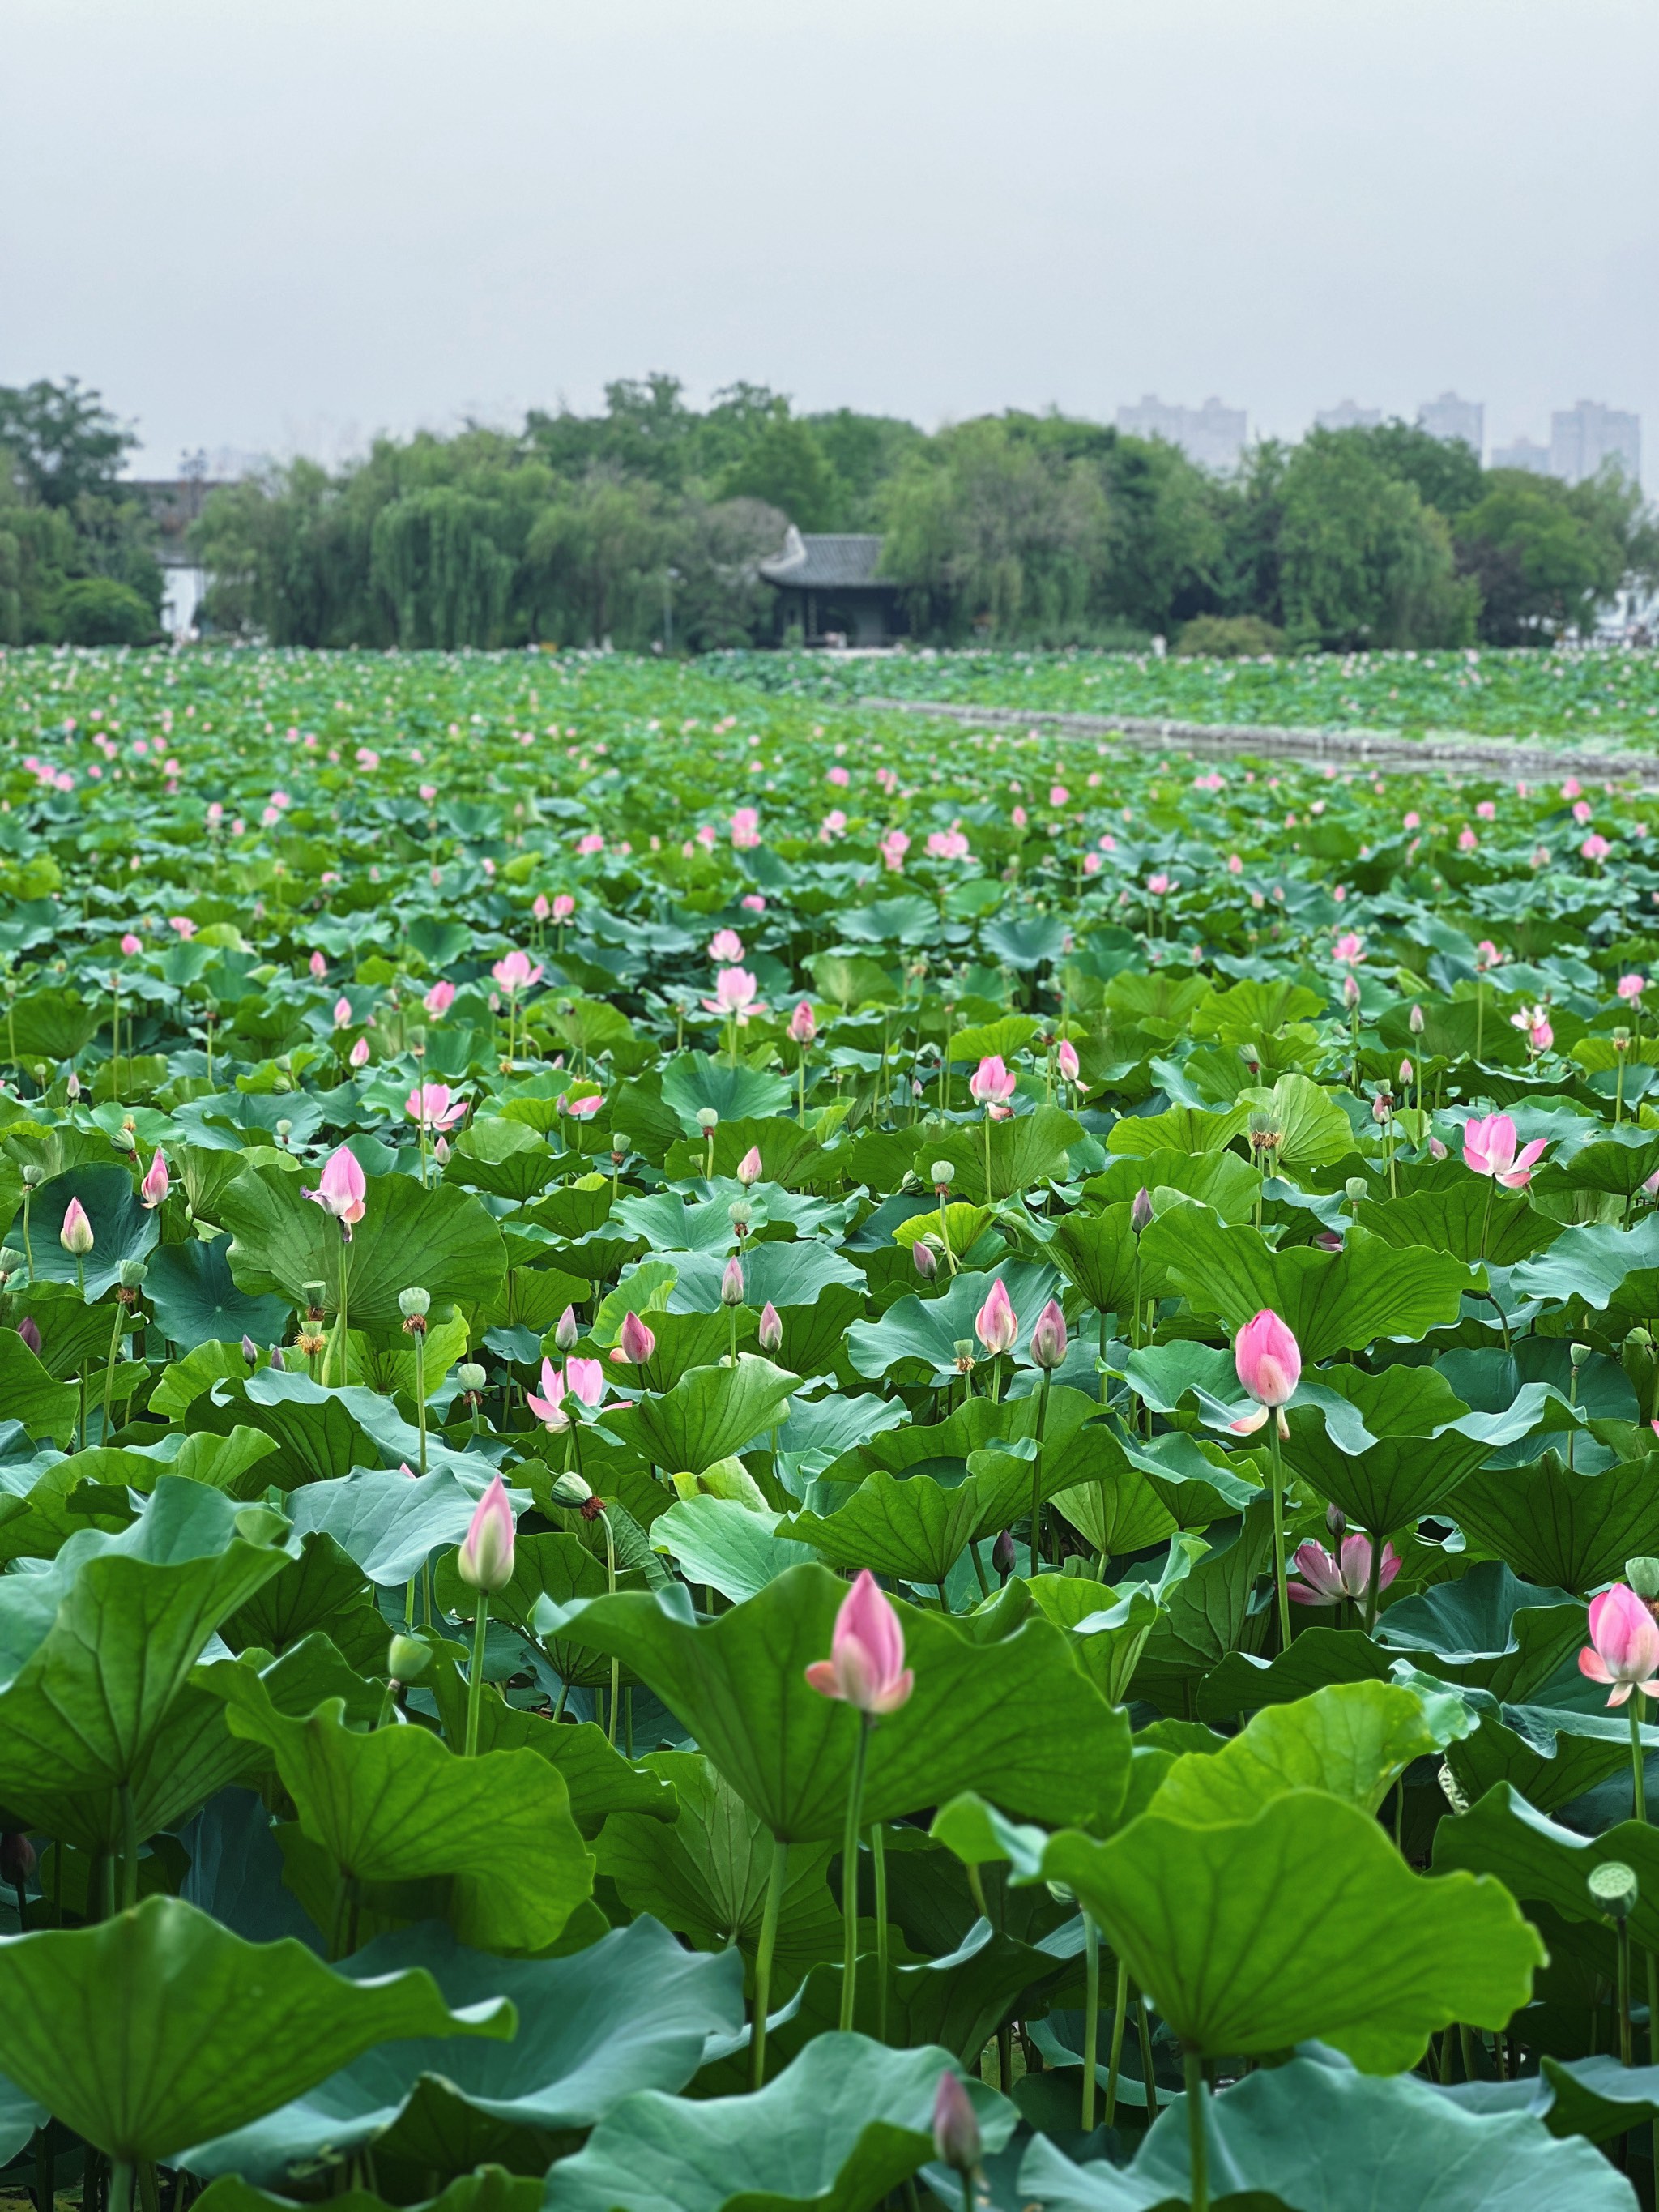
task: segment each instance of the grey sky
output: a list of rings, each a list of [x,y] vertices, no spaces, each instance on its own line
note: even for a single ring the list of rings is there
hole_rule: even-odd
[[[378,429],[515,417],[526,404],[596,406],[608,377],[672,368],[697,397],[741,376],[789,390],[804,408],[846,403],[925,422],[1050,401],[1101,417],[1143,393],[1246,405],[1254,428],[1291,434],[1344,395],[1404,414],[1447,386],[1487,403],[1488,439],[1548,435],[1548,410],[1585,395],[1644,413],[1650,483],[1659,455],[1659,14],[1647,0],[0,0],[0,382],[78,372],[143,429],[143,466],[170,470],[185,446],[336,454]]]

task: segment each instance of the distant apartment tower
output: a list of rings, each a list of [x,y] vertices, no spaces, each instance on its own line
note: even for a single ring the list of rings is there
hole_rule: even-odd
[[[1501,469],[1546,475],[1552,473],[1550,448],[1523,437],[1516,440],[1508,446],[1493,447],[1489,465],[1494,469]]]
[[[1439,441],[1464,442],[1479,458],[1484,450],[1484,404],[1466,400],[1448,391],[1435,400],[1425,402],[1419,410],[1418,420],[1420,427]]]
[[[1146,395],[1139,404],[1119,406],[1115,421],[1120,432],[1143,437],[1157,437],[1176,445],[1200,466],[1224,471],[1237,465],[1247,436],[1247,411],[1226,407],[1218,398],[1209,398],[1200,409],[1163,403],[1152,395]]]
[[[1552,412],[1549,472],[1572,485],[1593,477],[1607,459],[1614,460],[1633,484],[1640,478],[1640,434],[1638,416],[1583,399],[1574,409]]]
[[[1316,411],[1316,422],[1318,428],[1329,431],[1376,428],[1382,422],[1381,409],[1362,407],[1351,398],[1346,398],[1334,407]]]

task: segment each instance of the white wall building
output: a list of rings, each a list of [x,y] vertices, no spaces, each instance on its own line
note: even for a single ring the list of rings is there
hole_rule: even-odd
[[[1459,441],[1472,448],[1478,459],[1484,451],[1484,404],[1464,400],[1453,392],[1445,392],[1436,400],[1424,402],[1418,411],[1418,424],[1433,436],[1444,441]]]
[[[1615,461],[1633,483],[1640,481],[1640,420],[1635,414],[1614,410],[1595,402],[1582,399],[1572,410],[1553,411],[1551,421],[1550,472],[1571,485],[1589,478],[1609,459]]]
[[[1317,410],[1315,418],[1317,428],[1329,431],[1338,431],[1353,428],[1370,428],[1378,427],[1382,420],[1381,409],[1362,407],[1351,398],[1345,398],[1334,407]]]
[[[1163,403],[1152,395],[1146,395],[1138,404],[1119,406],[1115,421],[1120,432],[1143,437],[1158,437],[1176,446],[1199,465],[1224,471],[1237,465],[1246,441],[1248,420],[1245,410],[1227,408],[1218,398],[1211,397],[1200,409]]]
[[[1516,440],[1508,446],[1494,447],[1488,465],[1494,469],[1504,469],[1545,475],[1551,474],[1551,449],[1524,437]]]

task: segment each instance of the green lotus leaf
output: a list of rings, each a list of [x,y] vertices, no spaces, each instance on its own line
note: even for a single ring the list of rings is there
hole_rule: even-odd
[[[405,1584],[436,1549],[458,1545],[469,1527],[477,1498],[451,1474],[436,1468],[425,1477],[412,1477],[396,1471],[362,1470],[346,1479],[311,1482],[295,1494],[292,1503],[294,1527],[301,1536],[318,1532],[329,1535],[372,1582],[385,1588]]]
[[[27,1437],[68,1447],[78,1420],[79,1393],[74,1382],[55,1382],[46,1367],[15,1328],[0,1328],[0,1403],[6,1419],[19,1423]]]
[[[1500,1555],[1522,1576],[1537,1583],[1587,1593],[1619,1575],[1627,1558],[1659,1550],[1659,1490],[1649,1460],[1625,1462],[1598,1474],[1577,1473],[1545,1461],[1530,1467],[1488,1470],[1468,1476],[1457,1486],[1452,1512],[1467,1535]]]
[[[540,2178],[519,2175],[496,2166],[486,2166],[455,2179],[438,2194],[408,2212],[538,2212],[544,2185]],[[237,2176],[227,2175],[211,2182],[195,2202],[210,2206],[210,2212],[294,2212],[295,2200],[264,2192]],[[393,2212],[383,2199],[362,2189],[346,2189],[330,2198],[331,2212]]]
[[[32,1254],[31,1275],[36,1282],[75,1285],[80,1280],[76,1257],[63,1248],[58,1231],[70,1203],[78,1199],[89,1218],[95,1241],[81,1262],[87,1298],[97,1302],[116,1285],[124,1263],[145,1261],[158,1242],[159,1229],[155,1216],[140,1200],[132,1176],[124,1166],[85,1164],[52,1176],[37,1188],[32,1200],[29,1235],[25,1237],[21,1208],[4,1241],[10,1246]]]
[[[1321,1790],[1297,1788],[1272,1797],[1252,1820],[1195,1826],[1150,1812],[1103,1843],[1073,1832],[1054,1837],[1044,1856],[1044,1875],[1067,1883],[1188,2048],[1206,2053],[1261,2053],[1316,2038],[1343,2051],[1362,2071],[1386,2074],[1414,2065],[1433,2033],[1455,2020],[1497,2029],[1526,2002],[1545,1948],[1499,1884],[1464,1876],[1428,1878],[1412,1873],[1371,1815]],[[1359,1976],[1350,1972],[1354,1927],[1387,1927],[1389,1939]]]
[[[145,1283],[146,1294],[154,1304],[158,1327],[181,1352],[214,1340],[237,1343],[245,1334],[261,1346],[281,1341],[289,1322],[289,1305],[283,1297],[252,1297],[236,1285],[230,1271],[228,1238],[163,1245],[152,1255]]]
[[[988,1189],[985,1130],[957,1125],[930,1135],[927,1158],[951,1161],[956,1171],[955,1194],[963,1200],[988,1205],[1068,1175],[1070,1150],[1083,1136],[1082,1126],[1074,1116],[1053,1105],[1041,1105],[992,1124],[989,1133],[989,1182]]]
[[[1538,1587],[1518,1579],[1502,1561],[1480,1561],[1452,1582],[1438,1583],[1389,1607],[1378,1620],[1377,1643],[1391,1650],[1434,1654],[1436,1664],[1427,1671],[1488,1690],[1499,1698],[1522,1702],[1550,1680],[1587,1640],[1584,1602],[1565,1589]]]
[[[1647,1213],[1631,1229],[1598,1224],[1568,1227],[1541,1255],[1520,1264],[1510,1272],[1510,1286],[1512,1297],[1562,1303],[1578,1297],[1593,1310],[1603,1310],[1619,1295],[1629,1274],[1659,1271],[1659,1214]]]
[[[9,2020],[8,2074],[71,2129],[117,2160],[169,2160],[190,2144],[256,2119],[386,2039],[424,2036],[510,2038],[516,2026],[513,2005],[493,1995],[452,2012],[430,1975],[417,1969],[355,1982],[329,1968],[297,1941],[250,1945],[180,1899],[156,1897],[90,1929],[34,1933],[0,1946],[0,1996]]]
[[[825,1655],[845,1585],[817,1565],[793,1567],[746,1602],[701,1626],[692,1623],[679,1592],[601,1598],[554,1615],[538,1607],[538,1623],[619,1655],[690,1729],[704,1753],[772,1832],[793,1842],[832,1840],[840,1835],[859,1721],[851,1710],[811,1690],[805,1668]],[[1009,1810],[1051,1821],[1109,1818],[1127,1787],[1130,1740],[1127,1719],[1107,1705],[1072,1662],[1061,1632],[1035,1618],[981,1641],[943,1615],[898,1607],[915,1686],[909,1700],[871,1734],[864,1807],[869,1820],[896,1819],[970,1788],[982,1787]]]
[[[1593,2144],[1606,2143],[1633,2128],[1659,2118],[1659,2067],[1625,2067],[1613,2056],[1564,2061],[1546,2053],[1540,2056],[1538,2075],[1511,2082],[1470,2082],[1457,2085],[1449,2091],[1452,2101],[1464,2111],[1484,2117],[1521,2112],[1540,2120],[1553,2137],[1584,2136]]]
[[[940,1384],[954,1379],[957,1375],[956,1346],[960,1341],[975,1342],[974,1318],[987,1300],[994,1279],[1002,1280],[1020,1325],[1015,1355],[1029,1352],[1030,1333],[1045,1304],[1060,1285],[1054,1267],[1012,1259],[988,1273],[958,1273],[943,1294],[926,1299],[909,1294],[889,1307],[878,1321],[856,1322],[847,1333],[847,1352],[856,1371],[870,1378],[880,1377],[897,1370]]]
[[[605,1425],[669,1473],[699,1474],[750,1445],[783,1418],[783,1410],[799,1378],[751,1354],[739,1352],[736,1366],[716,1365],[690,1370],[672,1389],[659,1396],[643,1395],[634,1407],[606,1416]]]
[[[1398,1198],[1362,1200],[1354,1216],[1364,1231],[1392,1246],[1425,1248],[1468,1263],[1481,1262],[1508,1267],[1529,1260],[1560,1236],[1563,1225],[1536,1209],[1524,1193],[1496,1190],[1489,1178],[1474,1176],[1459,1166],[1455,1182],[1409,1191]]]
[[[726,1498],[702,1495],[678,1500],[652,1522],[652,1542],[673,1558],[690,1583],[711,1586],[735,1604],[754,1595],[780,1574],[814,1557],[812,1545],[777,1533],[786,1516]]]
[[[1466,1814],[1440,1822],[1435,1832],[1434,1867],[1493,1875],[1523,1904],[1546,1905],[1569,1922],[1599,1921],[1601,1917],[1585,1887],[1591,1870],[1603,1863],[1623,1863],[1638,1876],[1638,1896],[1628,1918],[1632,1939],[1650,1951],[1659,1952],[1659,1831],[1643,1822],[1623,1819],[1594,1838],[1567,1829],[1531,1805],[1508,1783],[1499,1781]]]

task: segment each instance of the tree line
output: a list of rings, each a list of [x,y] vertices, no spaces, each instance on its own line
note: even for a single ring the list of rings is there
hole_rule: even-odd
[[[804,415],[768,387],[738,383],[693,408],[675,377],[612,382],[599,414],[532,410],[515,432],[471,423],[453,434],[378,439],[366,456],[333,471],[300,459],[211,493],[191,540],[210,579],[203,614],[216,632],[309,646],[499,647],[538,642],[695,651],[772,640],[778,617],[757,564],[781,550],[785,530],[876,532],[915,635],[928,642],[1131,645],[1159,633],[1188,647],[1225,651],[1541,643],[1591,626],[1623,586],[1659,580],[1659,527],[1635,488],[1613,470],[1583,485],[1482,466],[1474,452],[1401,422],[1255,444],[1225,477],[1200,469],[1175,447],[1060,413],[986,416],[928,434],[904,420],[842,410]],[[139,511],[118,480],[133,436],[72,380],[0,393],[0,641],[78,637],[106,625],[153,628],[161,588]]]

